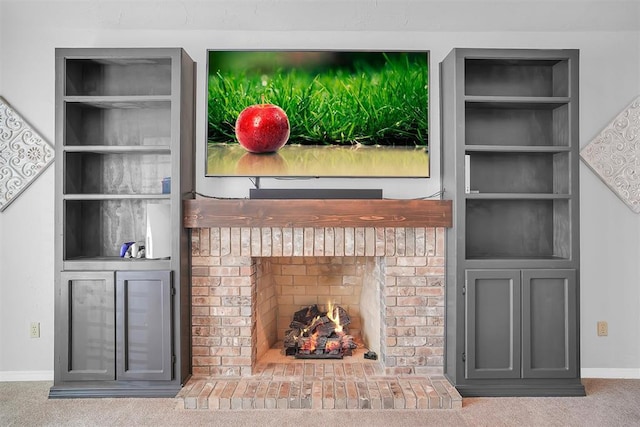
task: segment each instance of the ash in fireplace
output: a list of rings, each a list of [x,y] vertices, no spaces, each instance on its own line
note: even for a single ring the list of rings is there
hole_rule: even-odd
[[[284,341],[285,355],[293,355],[297,358],[309,358],[322,359],[341,358],[346,355],[350,356],[357,346],[353,338],[348,332],[348,326],[351,322],[349,315],[342,307],[330,305],[326,311],[321,311],[316,304],[302,309],[294,313],[293,319],[290,324],[290,329],[286,331]]]

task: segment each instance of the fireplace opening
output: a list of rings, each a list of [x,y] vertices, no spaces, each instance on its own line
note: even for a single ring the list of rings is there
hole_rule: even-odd
[[[351,320],[345,309],[338,305],[329,304],[326,310],[322,310],[315,304],[295,312],[290,326],[292,328],[286,331],[284,339],[284,351],[287,356],[293,356],[298,359],[341,359],[345,356],[351,356],[353,351],[358,346],[353,336],[349,334],[349,326]]]
[[[383,280],[379,270],[384,269],[383,257],[266,257],[257,259],[256,287],[257,291],[256,318],[257,361],[270,350],[276,349],[290,359],[340,359],[356,355],[360,357],[368,351],[380,353],[381,311],[385,305],[380,303]]]

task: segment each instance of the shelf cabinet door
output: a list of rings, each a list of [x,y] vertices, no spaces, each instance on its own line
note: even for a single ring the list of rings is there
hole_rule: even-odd
[[[466,334],[466,350],[465,375],[467,379],[520,378],[521,374],[521,302],[521,293],[520,270],[466,270],[466,290],[465,294],[466,314],[465,326]]]
[[[173,358],[171,341],[172,333],[172,317],[171,308],[172,288],[170,271],[117,271],[116,276],[116,320],[117,376],[118,380],[171,380],[173,375],[172,362]]]
[[[57,307],[65,312],[59,314],[61,321],[59,333],[61,334],[63,344],[60,363],[61,378],[66,381],[102,381],[115,379],[115,350],[114,305],[115,301],[113,272],[61,272],[60,303]]]
[[[557,270],[535,269],[522,271],[523,303],[522,311],[523,321],[523,378],[574,378],[578,377],[577,366],[577,329],[575,320],[577,316],[577,295],[576,270]]]

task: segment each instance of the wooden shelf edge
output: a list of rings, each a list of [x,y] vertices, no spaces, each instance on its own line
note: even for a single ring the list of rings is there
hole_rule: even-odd
[[[230,200],[208,199],[192,199],[183,201],[184,228],[236,227],[448,227],[452,227],[452,200],[383,200],[341,199],[278,199],[274,200],[256,199],[236,199]]]

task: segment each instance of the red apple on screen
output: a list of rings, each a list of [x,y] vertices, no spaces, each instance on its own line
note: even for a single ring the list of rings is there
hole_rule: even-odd
[[[285,145],[288,140],[290,132],[290,127],[287,115],[283,109],[276,105],[270,104],[256,104],[245,108],[239,115],[236,121],[235,132],[238,142],[248,151],[252,153],[264,153],[275,152]]]

